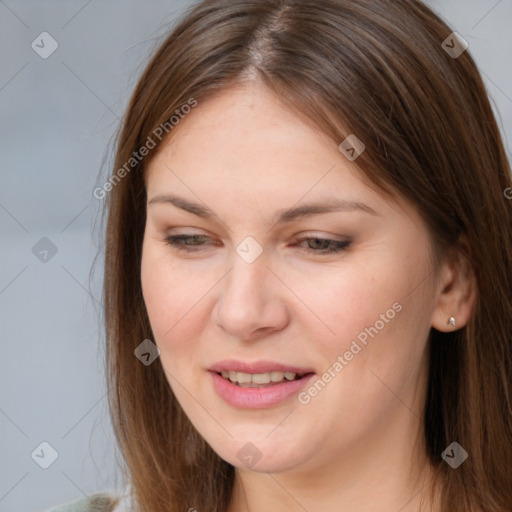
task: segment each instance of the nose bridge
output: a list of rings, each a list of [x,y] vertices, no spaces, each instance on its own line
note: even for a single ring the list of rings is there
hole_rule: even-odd
[[[268,267],[269,263],[267,255],[263,250],[259,251],[251,240],[239,244],[232,259],[232,267],[223,284],[217,306],[216,322],[224,329],[239,338],[248,338],[256,330],[275,328],[282,326],[286,316],[286,309],[283,303],[279,301],[276,287],[280,284]]]
[[[262,253],[253,260],[245,258],[244,254],[240,255],[241,250],[245,247],[241,244],[232,258],[232,271],[228,274],[223,291],[223,303],[227,305],[228,301],[231,308],[239,303],[241,311],[244,305],[251,308],[252,311],[260,309],[265,301],[268,300],[269,291],[269,276],[270,272],[267,267],[268,263],[267,255]]]

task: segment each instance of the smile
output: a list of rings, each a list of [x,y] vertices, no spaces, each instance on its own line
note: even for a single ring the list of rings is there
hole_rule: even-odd
[[[248,388],[273,386],[284,381],[288,382],[301,379],[306,374],[300,374],[293,372],[274,371],[263,373],[254,373],[254,374],[242,372],[228,371],[226,370],[219,373],[223,378],[238,386]]]
[[[257,374],[250,374],[243,372],[218,372],[208,371],[212,379],[213,388],[217,395],[227,404],[238,409],[263,409],[272,407],[289,401],[304,389],[309,381],[314,377],[314,373],[299,374],[284,372],[269,372]],[[258,381],[267,381],[262,383]]]

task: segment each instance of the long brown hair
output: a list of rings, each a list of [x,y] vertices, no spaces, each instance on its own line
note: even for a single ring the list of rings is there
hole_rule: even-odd
[[[353,132],[367,147],[356,162],[365,178],[379,190],[401,195],[416,207],[425,222],[438,254],[453,246],[463,252],[474,268],[478,296],[470,323],[451,334],[430,330],[430,378],[423,421],[429,458],[435,471],[442,512],[504,512],[512,510],[512,202],[503,193],[512,187],[509,164],[484,84],[469,50],[453,56],[443,44],[453,31],[422,2],[407,0],[205,0],[191,7],[181,18],[149,62],[134,91],[117,140],[116,157],[109,186],[103,188],[107,214],[104,290],[109,396],[112,421],[124,461],[126,474],[141,512],[170,512],[194,508],[201,512],[225,512],[232,493],[235,469],[211,449],[191,424],[172,393],[159,360],[146,367],[134,355],[135,348],[152,334],[141,290],[140,269],[146,210],[145,170],[162,141],[155,133],[171,136],[180,127],[169,122],[177,110],[183,114],[183,105],[201,102],[233,84],[261,80],[287,106],[338,144]],[[453,470],[440,455],[455,440],[470,454],[464,464]],[[151,145],[147,156],[140,157],[142,147]],[[460,244],[462,234],[468,244]]]

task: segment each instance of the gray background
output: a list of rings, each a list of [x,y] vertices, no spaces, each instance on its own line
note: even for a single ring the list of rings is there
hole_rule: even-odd
[[[101,260],[89,284],[90,269],[98,250],[97,216],[103,203],[92,196],[104,158],[109,163],[107,148],[146,59],[177,14],[191,2],[167,1],[136,2],[124,0],[42,1],[0,0],[0,151],[0,248],[0,512],[36,511],[101,490],[118,486],[113,437],[107,415],[100,334]],[[469,49],[481,68],[509,149],[512,136],[512,30],[512,0],[450,0],[429,2],[469,43]],[[48,469],[42,469],[30,456],[43,440],[51,444],[59,456]],[[48,32],[58,43],[58,49],[47,59],[42,59],[30,45],[43,32]],[[46,236],[57,250],[55,254],[39,240]],[[37,461],[49,460],[50,452],[44,447]]]

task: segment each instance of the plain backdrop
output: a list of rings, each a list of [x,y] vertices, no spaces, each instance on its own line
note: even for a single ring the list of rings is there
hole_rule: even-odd
[[[108,160],[107,147],[117,128],[135,82],[154,47],[189,1],[81,0],[0,0],[0,241],[0,512],[40,511],[57,504],[118,485],[113,438],[107,414],[99,313],[101,298],[101,264],[90,279],[91,266],[98,251],[97,215],[103,203],[92,196],[104,158]],[[511,0],[448,0],[428,2],[469,44],[469,48],[482,72],[509,149],[512,133]],[[57,45],[57,49],[47,58],[40,56]]]

